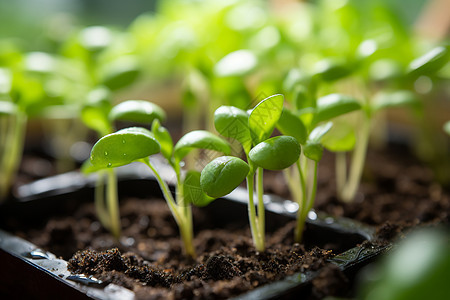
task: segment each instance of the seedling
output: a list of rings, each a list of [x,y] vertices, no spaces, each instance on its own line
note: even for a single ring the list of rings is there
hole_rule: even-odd
[[[328,139],[328,144],[333,142],[335,147],[342,147],[345,143],[349,143],[348,138],[340,134],[329,120],[333,119],[361,108],[360,104],[354,99],[348,96],[337,94],[331,94],[317,99],[317,107],[306,108],[299,110],[289,110],[285,108],[277,124],[277,128],[283,133],[295,137],[302,146],[303,150],[295,165],[291,168],[283,171],[293,198],[298,205],[297,218],[297,225],[295,231],[295,242],[301,242],[305,222],[308,214],[314,204],[317,188],[318,164],[322,157],[323,153],[323,146]],[[335,136],[331,135],[331,131],[335,131]]]
[[[282,136],[270,137],[282,112],[284,97],[278,94],[264,99],[249,113],[232,106],[221,106],[215,112],[214,121],[217,131],[224,136],[238,141],[241,145],[246,156],[247,163],[237,157],[231,156],[224,156],[217,158],[204,167],[201,173],[200,182],[203,189],[207,195],[216,198],[221,197],[231,192],[246,178],[247,183],[248,197],[248,210],[250,227],[255,248],[259,251],[265,251],[265,213],[263,197],[263,169],[274,170],[282,170],[296,162],[300,154],[300,145],[294,137],[288,136]],[[257,213],[254,202],[255,177],[256,175]]]
[[[165,112],[158,106],[150,102],[142,100],[130,100],[122,102],[111,108],[110,101],[110,91],[106,88],[100,88],[93,91],[89,94],[88,100],[81,112],[81,118],[87,126],[97,131],[100,137],[113,132],[114,125],[114,121],[119,120],[124,120],[133,122],[150,124],[155,120],[161,120],[165,119]],[[95,202],[97,214],[100,221],[106,229],[110,230],[116,239],[119,239],[121,230],[118,204],[117,179],[113,169],[100,169],[92,165],[88,159],[82,167],[82,171],[86,174],[94,172],[98,174],[95,192]],[[103,186],[106,181],[106,194]]]
[[[174,146],[170,135],[166,128],[161,126],[157,117],[152,124],[152,131],[139,127],[126,128],[102,137],[92,148],[90,160],[94,169],[109,169],[125,165],[134,162],[142,162],[152,170],[161,189],[164,197],[178,225],[186,254],[192,257],[196,256],[193,244],[193,233],[191,204],[202,206],[206,205],[213,200],[200,189],[200,173],[193,170],[188,171],[184,176],[181,170],[183,159],[194,149],[207,149],[227,153],[231,152],[227,142],[211,133],[203,130],[192,131],[183,136]],[[167,160],[174,170],[176,175],[176,197],[174,198],[162,176],[150,161],[149,156],[160,152]],[[137,113],[142,110],[134,110],[135,106],[131,108],[123,103],[117,110],[113,109],[112,113],[116,118],[133,115],[139,119],[145,115],[150,116],[146,113]]]

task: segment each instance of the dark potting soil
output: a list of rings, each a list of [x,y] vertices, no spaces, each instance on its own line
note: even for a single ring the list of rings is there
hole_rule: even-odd
[[[342,249],[333,249],[333,245],[325,245],[321,248],[308,244],[297,244],[293,242],[294,222],[290,222],[273,232],[268,234],[266,251],[261,253],[254,250],[247,223],[231,224],[224,228],[213,228],[207,214],[200,209],[194,209],[195,247],[199,256],[195,259],[189,259],[183,253],[177,227],[165,202],[161,200],[132,198],[121,200],[122,237],[118,243],[101,226],[96,219],[93,204],[85,204],[70,217],[50,219],[44,228],[27,233],[26,238],[38,246],[48,250],[68,260],[70,272],[91,275],[105,282],[121,285],[134,291],[138,299],[221,299],[235,296],[270,282],[276,281],[300,271],[314,271],[331,264],[327,260]],[[337,296],[344,295],[349,290],[330,288],[329,292]],[[344,275],[332,278],[334,283],[347,280]],[[318,287],[324,285],[323,281],[316,281]],[[310,296],[318,295],[313,288]],[[342,272],[333,268],[333,274]]]

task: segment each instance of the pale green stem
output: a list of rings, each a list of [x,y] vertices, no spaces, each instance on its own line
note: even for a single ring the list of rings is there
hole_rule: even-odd
[[[300,157],[299,159],[296,163],[297,169],[299,176],[300,185],[302,190],[299,198],[295,200],[298,202],[297,219],[296,227],[294,233],[294,238],[295,242],[301,242],[305,224],[304,215],[303,211],[306,209],[307,195],[307,189],[306,184],[305,177],[303,173],[302,168],[300,161]]]
[[[309,198],[307,204],[306,210],[304,211],[305,217],[308,213],[312,208],[314,204],[317,190],[317,186],[318,170],[318,163],[319,162],[315,161],[313,163],[313,179],[312,184],[310,187],[310,193]]]
[[[257,223],[258,223],[253,197],[254,183],[254,173],[247,175],[247,187],[249,199],[248,207],[248,211],[250,226],[253,242],[257,251],[264,251],[264,245],[260,239],[260,236]]]
[[[95,198],[94,202],[95,202],[96,211],[98,218],[103,226],[108,230],[111,230],[111,224],[108,212],[106,209],[105,204],[105,176],[104,172],[100,171],[97,174],[97,178],[95,190]]]
[[[180,234],[183,242],[186,254],[194,258],[196,257],[195,250],[193,246],[193,235],[192,216],[191,207],[186,205],[183,207],[178,206],[173,197],[167,185],[160,175],[151,163],[149,158],[139,160],[148,166],[153,172],[160,187],[164,197],[171,211],[173,216],[179,227]],[[177,171],[177,178],[179,177]],[[182,203],[185,200],[181,200]],[[183,199],[182,195],[180,195]]]
[[[258,207],[258,221],[257,226],[258,224],[259,238],[264,248],[265,246],[265,210],[263,197],[264,193],[263,184],[263,168],[259,167],[257,169],[257,188],[258,204],[257,209]]]
[[[371,123],[370,119],[366,116],[364,116],[361,132],[353,153],[352,158],[349,176],[347,183],[342,191],[341,200],[348,203],[352,201],[355,196],[360,183],[362,173],[365,161],[369,139]]]
[[[12,183],[13,178],[17,172],[20,162],[22,155],[27,121],[27,117],[25,113],[19,111],[15,115],[15,122],[11,121],[12,129],[8,130],[8,134],[2,159],[2,165],[0,185],[0,202],[2,202],[7,196]]]
[[[117,185],[117,180],[114,169],[112,169],[107,171],[107,191],[106,193],[108,210],[110,219],[110,230],[115,238],[119,240],[121,233],[121,228],[119,208],[118,194]]]
[[[148,158],[144,158],[146,159],[139,160],[148,166],[153,172],[159,185],[165,199],[177,223],[177,224],[181,224],[178,222],[182,221],[182,217],[179,212],[178,209],[177,205],[166,183],[165,182],[154,167],[150,162]]]
[[[336,155],[336,183],[337,195],[341,195],[343,191],[347,177],[347,167],[346,156],[346,152],[337,152]]]

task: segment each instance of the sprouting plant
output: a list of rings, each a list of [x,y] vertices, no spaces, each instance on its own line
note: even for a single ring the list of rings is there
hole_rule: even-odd
[[[221,106],[215,112],[214,121],[217,131],[224,136],[238,141],[241,145],[247,159],[247,163],[237,157],[231,156],[224,156],[217,158],[211,162],[202,170],[200,179],[201,185],[206,194],[214,198],[220,197],[229,193],[245,179],[247,183],[248,197],[248,210],[250,227],[255,248],[259,251],[265,251],[265,211],[263,197],[263,169],[274,170],[281,170],[293,164],[298,158],[300,154],[300,146],[296,139],[290,136],[280,136],[270,137],[282,112],[284,96],[277,94],[263,100],[249,113],[232,106]],[[257,214],[254,201],[255,175],[256,177]]]
[[[110,93],[108,89],[104,87],[95,90],[90,93],[87,102],[82,109],[81,114],[81,118],[86,125],[96,131],[100,137],[114,132],[114,121],[120,120],[139,123],[150,124],[156,119],[161,121],[165,119],[165,112],[158,106],[150,102],[143,100],[130,100],[122,102],[111,108],[110,99]],[[87,160],[82,167],[82,171],[87,174],[93,172],[97,172],[97,182],[95,190],[95,204],[98,217],[103,226],[111,232],[117,240],[120,236],[121,228],[118,202],[117,183],[116,175],[113,169],[100,169],[94,166]]]
[[[213,200],[200,189],[200,173],[194,170],[190,170],[184,174],[181,169],[184,157],[194,149],[206,149],[226,153],[230,153],[230,146],[226,141],[209,132],[201,130],[193,131],[184,135],[174,146],[170,134],[167,129],[161,126],[157,117],[152,124],[152,131],[139,127],[132,127],[123,129],[103,137],[93,146],[91,153],[91,161],[93,168],[106,170],[136,162],[142,162],[152,170],[161,189],[164,197],[179,227],[180,234],[186,254],[192,257],[196,256],[193,244],[193,233],[191,204],[202,206],[206,205]],[[167,184],[162,176],[150,161],[149,156],[160,152],[166,159],[176,173],[176,192],[174,198]],[[118,113],[117,115],[130,117],[130,114],[138,118],[144,114],[137,114],[137,110],[132,113],[124,103],[121,112],[129,111],[129,113]]]
[[[328,121],[342,115],[359,109],[360,105],[356,100],[350,97],[338,94],[331,94],[317,99],[317,107],[299,110],[292,110],[284,109],[280,119],[277,124],[277,128],[284,134],[294,136],[302,146],[303,150],[299,158],[294,166],[284,171],[285,176],[294,201],[298,204],[297,219],[297,225],[295,231],[295,241],[301,242],[305,222],[308,214],[314,204],[317,187],[318,164],[322,157],[323,153],[323,146],[325,139],[333,138],[338,142],[346,141],[346,139],[338,133],[334,135],[326,133],[336,128]]]

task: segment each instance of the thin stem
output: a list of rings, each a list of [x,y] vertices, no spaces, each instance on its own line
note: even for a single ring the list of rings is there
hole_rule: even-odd
[[[121,233],[120,216],[119,209],[118,196],[117,183],[117,179],[115,173],[113,169],[107,171],[107,203],[110,220],[110,229],[115,238],[119,240]]]
[[[94,199],[96,211],[98,218],[103,226],[108,230],[111,230],[110,219],[108,215],[108,211],[106,210],[105,203],[105,176],[104,172],[100,171],[97,173],[97,177],[95,189],[95,201]]]
[[[184,205],[184,207],[179,206],[175,201],[167,185],[160,175],[154,167],[150,162],[149,158],[139,160],[148,166],[152,170],[163,193],[163,195],[171,211],[173,216],[179,227],[180,235],[184,245],[184,249],[186,252],[186,254],[194,258],[196,257],[195,250],[193,246],[193,234],[192,217],[192,213],[190,205]],[[177,197],[180,197],[179,200],[184,203],[184,197],[182,188],[180,183],[180,179],[179,172],[175,170],[177,174]]]
[[[310,191],[309,199],[308,200],[306,209],[304,213],[306,216],[308,213],[312,208],[315,201],[316,194],[317,190],[317,186],[318,170],[318,161],[314,161],[313,164],[313,180],[312,185]]]
[[[371,122],[369,116],[364,116],[362,127],[359,138],[355,147],[352,157],[351,166],[348,180],[346,185],[342,192],[341,200],[345,202],[351,202],[355,196],[360,183],[363,168],[366,156],[369,139]]]
[[[301,242],[305,223],[305,219],[304,218],[305,214],[302,212],[304,211],[306,207],[307,197],[307,189],[306,184],[305,177],[303,174],[302,167],[300,162],[300,158],[298,159],[296,163],[297,169],[299,176],[300,185],[302,190],[300,197],[296,199],[298,204],[297,216],[297,220],[296,227],[294,233],[294,238],[295,242]]]
[[[264,248],[265,246],[265,210],[263,196],[264,192],[263,187],[263,168],[259,167],[257,169],[257,188],[258,204],[257,209],[258,207],[258,224],[259,238]]]
[[[264,251],[264,246],[261,242],[257,224],[258,222],[255,209],[253,197],[254,181],[254,174],[252,171],[252,173],[248,175],[246,180],[247,182],[247,187],[249,199],[248,207],[248,211],[250,226],[253,242],[257,251]]]
[[[345,184],[347,177],[347,170],[346,153],[344,152],[337,152],[336,155],[336,185],[337,193],[338,195],[342,195],[342,194]]]
[[[165,199],[178,225],[182,222],[182,217],[178,211],[178,208],[176,203],[167,185],[161,177],[148,158],[144,158],[146,159],[139,160],[148,166],[153,172],[159,185]]]

